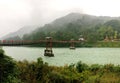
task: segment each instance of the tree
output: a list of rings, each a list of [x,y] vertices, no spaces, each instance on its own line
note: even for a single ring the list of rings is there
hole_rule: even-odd
[[[18,83],[19,81],[17,78],[18,70],[17,72],[17,67],[15,63],[15,61],[13,61],[13,59],[5,55],[3,50],[1,48],[0,50],[0,82],[3,83]]]
[[[114,35],[114,32],[113,27],[109,26],[103,26],[105,25],[101,26],[98,30],[98,32],[100,39],[100,40],[104,40],[104,39],[107,35],[109,39],[110,38]]]
[[[114,33],[114,39],[117,39],[118,33],[116,30]]]

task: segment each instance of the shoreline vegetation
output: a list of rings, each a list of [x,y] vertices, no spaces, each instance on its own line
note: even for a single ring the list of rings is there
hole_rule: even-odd
[[[3,83],[120,83],[120,65],[116,65],[116,66],[112,64],[101,65],[97,64],[88,65],[80,61],[76,64],[67,65],[63,66],[51,66],[47,63],[42,60],[42,58],[38,58],[36,62],[28,62],[27,60],[21,61],[15,61],[10,57],[4,54],[4,50],[0,49],[0,82]]]
[[[83,42],[74,44],[76,48],[77,47],[99,47],[97,48],[104,47],[108,47],[113,48],[111,47],[116,48],[120,47],[120,41],[99,41],[97,42]],[[66,47],[70,47],[70,44],[59,44],[53,43],[52,46],[55,47],[61,47],[59,48]],[[46,47],[46,44],[45,43],[43,44],[29,45],[27,46],[30,47]]]
[[[13,37],[9,37],[4,39],[9,41],[13,40],[17,40],[32,41],[46,40],[46,37],[51,37],[54,42],[54,40],[61,41],[68,41],[72,40],[81,41],[81,43],[75,43],[75,46],[78,47],[120,47],[120,18],[104,17],[98,17],[84,14],[76,13],[71,13],[67,15],[57,19],[50,23],[43,25],[45,26],[39,27],[33,31],[28,34],[24,34],[21,38],[19,35]],[[70,43],[63,43],[53,42],[53,47],[70,47]],[[40,42],[39,45],[34,45],[32,46],[41,47],[46,46],[46,43],[44,42]]]

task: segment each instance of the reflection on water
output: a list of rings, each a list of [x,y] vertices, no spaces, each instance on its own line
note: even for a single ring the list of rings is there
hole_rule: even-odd
[[[117,64],[115,65],[120,64],[120,48],[78,48],[75,50],[71,50],[68,48],[53,48],[53,50],[55,57],[47,57],[43,56],[44,54],[44,48],[40,48],[36,47],[37,48],[29,47],[3,47],[3,48],[5,51],[6,55],[10,56],[16,60],[23,60],[25,59],[29,61],[36,61],[38,57],[42,57],[45,62],[47,62],[51,65],[57,65],[59,66],[67,64],[76,63],[79,61],[81,61],[88,64],[110,64],[108,63]]]

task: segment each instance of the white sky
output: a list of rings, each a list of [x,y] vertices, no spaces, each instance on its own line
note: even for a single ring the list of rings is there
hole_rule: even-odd
[[[42,25],[46,23],[48,23],[59,17],[63,16],[71,12],[76,12],[88,14],[100,16],[120,16],[120,0],[0,0],[0,37],[5,35],[11,32],[13,32],[24,26],[33,25]]]

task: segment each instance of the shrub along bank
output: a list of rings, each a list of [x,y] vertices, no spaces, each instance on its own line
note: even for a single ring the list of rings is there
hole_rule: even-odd
[[[76,64],[67,65],[63,66],[49,66],[48,63],[44,62],[43,62],[42,58],[38,58],[37,61],[38,62],[29,62],[25,60],[23,61],[19,61],[17,62],[15,61],[11,58],[5,55],[3,50],[1,48],[0,53],[0,82],[3,83],[119,83],[120,81],[120,67],[119,65],[115,66],[112,64],[100,65],[96,64],[90,65],[90,66],[80,61]]]

